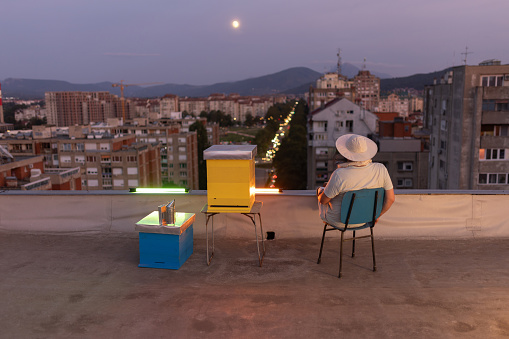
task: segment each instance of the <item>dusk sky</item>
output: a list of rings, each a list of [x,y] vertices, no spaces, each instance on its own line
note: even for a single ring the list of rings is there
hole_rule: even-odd
[[[325,72],[335,67],[337,50],[341,48],[343,61],[361,68],[365,57],[367,69],[399,76],[431,72],[463,64],[465,49],[468,45],[468,64],[475,65],[486,59],[500,59],[504,65],[509,63],[509,0],[316,0],[312,1],[292,0],[80,0],[3,0],[0,11],[0,81],[7,78],[22,78],[63,80],[75,83],[92,83],[104,81],[134,83],[162,82],[180,84],[207,85],[219,82],[234,81],[271,74],[293,67],[307,67],[319,72]],[[240,25],[235,29],[231,23],[237,19]]]

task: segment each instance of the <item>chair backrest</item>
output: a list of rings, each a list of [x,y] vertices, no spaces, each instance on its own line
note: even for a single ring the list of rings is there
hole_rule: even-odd
[[[372,189],[364,189],[346,192],[343,197],[341,208],[341,222],[345,224],[358,224],[370,222],[379,217],[381,212],[383,203],[385,190],[382,188],[376,188]]]

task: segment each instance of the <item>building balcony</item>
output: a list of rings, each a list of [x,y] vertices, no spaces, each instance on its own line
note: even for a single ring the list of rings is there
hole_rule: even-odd
[[[51,179],[48,177],[35,181],[25,184],[20,185],[21,190],[25,191],[44,190],[50,190],[52,185],[51,183]]]
[[[482,98],[487,100],[508,99],[509,99],[509,87],[503,86],[490,86],[488,87],[483,87],[483,94]]]
[[[507,111],[483,111],[481,121],[482,124],[491,124],[500,125],[509,124],[509,112]]]
[[[334,142],[335,144],[335,141],[331,143],[331,141],[325,140],[308,140],[308,146],[311,147],[335,147]]]
[[[214,218],[215,254],[209,267],[206,262],[205,218],[199,211],[207,202],[206,191],[196,191],[183,195],[146,195],[115,191],[63,192],[0,192],[0,287],[3,315],[0,319],[3,337],[137,337],[141,335],[183,337],[257,337],[264,333],[277,337],[408,337],[427,338],[486,337],[495,338],[508,336],[509,270],[508,224],[505,208],[509,203],[508,192],[462,191],[396,191],[396,202],[374,227],[377,271],[373,273],[370,242],[364,239],[356,242],[356,257],[350,258],[351,241],[345,245],[342,279],[337,279],[339,256],[339,232],[328,232],[320,265],[316,264],[323,227],[318,217],[317,202],[314,191],[285,191],[278,195],[257,195],[256,199],[263,202],[261,218],[264,232],[275,232],[275,240],[265,240],[266,251],[263,266],[259,268],[253,224],[241,214],[220,214]],[[193,254],[179,270],[139,268],[139,242],[133,225],[160,205],[172,199],[176,200],[177,211],[195,213]]]
[[[481,136],[480,143],[480,148],[509,148],[509,136]]]

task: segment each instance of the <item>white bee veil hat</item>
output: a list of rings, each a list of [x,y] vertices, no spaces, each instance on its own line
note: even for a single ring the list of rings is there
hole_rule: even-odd
[[[340,137],[336,140],[336,147],[340,154],[349,160],[354,161],[365,161],[370,159],[378,152],[378,148],[375,142],[370,139],[363,136],[358,135],[354,134],[347,134]]]

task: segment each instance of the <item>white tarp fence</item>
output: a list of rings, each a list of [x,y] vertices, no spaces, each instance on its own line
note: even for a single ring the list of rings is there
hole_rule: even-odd
[[[69,195],[45,193],[39,194],[8,194],[0,192],[0,231],[15,232],[95,233],[99,232],[114,233],[131,233],[135,236],[134,224],[161,205],[175,198],[177,211],[196,213],[196,220],[193,228],[195,238],[205,238],[205,217],[199,212],[207,201],[206,193],[179,195],[106,194],[96,193]],[[487,195],[465,194],[397,194],[395,203],[389,212],[385,214],[375,228],[375,236],[386,238],[461,238],[484,237],[509,237],[509,221],[507,210],[509,203],[509,195],[503,194]],[[318,216],[317,199],[313,194],[295,195],[286,194],[257,196],[256,200],[263,201],[262,218],[264,232],[270,231],[275,232],[277,238],[320,237],[324,226]],[[253,223],[246,217],[239,214],[221,214],[216,216],[214,221],[215,235],[219,237],[254,237]]]

